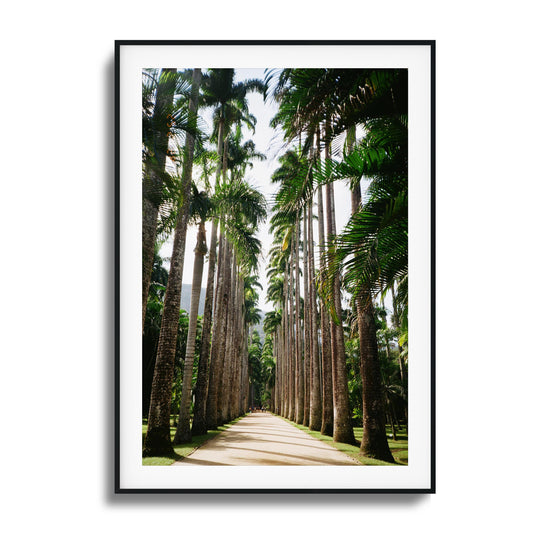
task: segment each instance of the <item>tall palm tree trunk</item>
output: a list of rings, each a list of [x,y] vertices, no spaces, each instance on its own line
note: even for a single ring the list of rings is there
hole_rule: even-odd
[[[295,420],[295,412],[296,408],[295,401],[295,374],[294,339],[295,335],[294,328],[294,306],[295,308],[294,295],[293,256],[294,252],[294,239],[291,239],[290,250],[290,254],[288,260],[288,264],[289,268],[288,272],[289,276],[288,289],[288,301],[289,315],[288,326],[289,332],[288,349],[287,353],[289,361],[288,360],[289,396],[289,419],[293,421]]]
[[[154,155],[157,167],[150,175],[149,191],[145,191],[145,185],[143,182],[142,231],[142,323],[143,331],[152,270],[154,257],[157,232],[157,223],[162,185],[161,179],[157,174],[165,171],[168,147],[168,127],[167,131],[159,132],[160,137],[157,141],[157,145],[161,146],[161,150],[156,150]],[[154,115],[158,114],[172,103],[174,95],[169,89],[169,84],[162,81],[157,89],[154,107]],[[162,69],[162,77],[171,72],[175,73],[177,69]]]
[[[276,396],[276,414],[281,416],[282,414],[282,359],[280,351],[281,351],[281,330],[279,325],[276,330],[275,336],[276,356],[276,381],[277,385]]]
[[[357,299],[359,337],[361,358],[361,373],[363,392],[363,437],[361,443],[361,453],[367,456],[390,462],[395,462],[390,450],[386,436],[384,404],[377,345],[376,330],[372,300],[369,290],[361,290]]]
[[[331,344],[330,325],[328,312],[325,304],[322,298],[320,300],[320,311],[322,359],[323,371],[322,377],[323,389],[323,404],[321,434],[332,436],[334,420],[333,405],[332,375]],[[325,281],[323,273],[325,272],[326,264],[324,225],[324,216],[322,186],[318,188],[318,219],[320,256],[321,280],[322,286]]]
[[[307,217],[307,210],[304,206],[303,215],[303,257],[304,291],[304,414],[303,425],[308,426],[310,413],[310,388],[311,383],[310,376],[310,362],[311,344],[310,321],[309,315],[310,311],[309,286],[308,258]]]
[[[192,177],[193,154],[195,138],[193,134],[188,133],[186,139],[182,184],[183,202],[179,213],[175,231],[173,249],[166,292],[153,380],[147,430],[143,451],[143,456],[153,456],[170,455],[174,453],[170,441],[170,418],[173,376],[181,298],[184,251],[189,210],[190,192]],[[199,84],[201,73],[201,69],[194,69],[191,95],[189,104],[190,120],[194,125],[198,104]]]
[[[277,355],[276,364],[278,368],[278,410],[277,414],[283,417],[284,395],[284,372],[283,367],[284,363],[283,354],[283,314],[280,323],[277,330]]]
[[[332,375],[334,418],[333,441],[355,444],[355,439],[352,426],[349,402],[346,361],[342,320],[342,312],[339,273],[334,276],[332,291],[333,295],[333,304],[337,320],[330,320],[331,343],[332,353]],[[332,240],[336,233],[334,206],[333,187],[331,183],[326,185],[326,217],[328,234]]]
[[[226,328],[222,342],[224,358],[224,365],[222,375],[222,388],[220,389],[219,404],[220,415],[222,423],[228,422],[230,418],[229,414],[230,408],[231,386],[231,382],[233,371],[234,346],[232,344],[232,338],[234,327],[235,310],[234,305],[236,262],[235,254],[230,249],[230,263],[226,272],[227,277],[226,282],[228,292],[226,310]]]
[[[241,413],[243,414],[247,411],[249,406],[248,387],[249,382],[248,357],[247,341],[248,331],[248,327],[245,325],[243,329],[242,348],[242,375],[241,396],[242,400],[241,409]]]
[[[221,364],[221,354],[217,349],[216,342],[219,338],[218,332],[221,324],[220,313],[220,301],[222,289],[222,274],[224,262],[225,240],[222,225],[220,231],[217,275],[216,286],[213,317],[213,330],[210,349],[211,356],[210,360],[209,383],[206,402],[206,425],[207,429],[216,429],[218,424],[217,415],[217,403]],[[224,128],[224,121],[222,118],[219,123],[218,140],[218,150],[219,164],[217,169],[216,184],[218,186],[221,173],[223,182],[226,180],[227,162],[227,149],[228,145],[227,140],[223,140]]]
[[[281,379],[282,385],[280,399],[281,397],[281,416],[286,417],[287,415],[288,402],[287,389],[287,376],[286,361],[287,363],[286,352],[287,348],[286,343],[287,334],[286,327],[286,304],[285,300],[286,288],[285,290],[286,282],[285,278],[283,285],[283,298],[281,310],[280,339],[280,348],[281,370]]]
[[[240,378],[241,361],[240,357],[241,353],[241,337],[240,339],[242,310],[241,299],[241,284],[242,280],[240,275],[237,275],[235,282],[236,282],[236,286],[234,302],[235,312],[233,339],[233,349],[234,353],[233,358],[233,371],[231,391],[230,412],[230,420],[232,420],[238,416],[239,408],[239,400],[241,383]]]
[[[224,257],[226,249],[225,242],[225,238],[221,228],[219,242],[218,267],[217,272],[216,295],[213,324],[213,332],[211,344],[211,350],[208,393],[206,404],[206,421],[208,429],[216,429],[217,425],[217,401],[221,367],[221,354],[218,349],[217,342],[221,325],[221,312],[220,307],[222,287],[222,271],[224,267]]]
[[[295,290],[295,316],[296,326],[295,330],[296,338],[295,340],[296,344],[295,354],[296,362],[296,382],[297,392],[296,415],[296,424],[302,424],[304,417],[304,386],[303,365],[301,347],[301,336],[302,330],[300,326],[300,292],[299,247],[300,225],[299,220],[296,225],[295,240]]]
[[[202,335],[198,367],[198,374],[197,379],[193,418],[193,422],[191,430],[191,435],[201,435],[207,433],[206,406],[209,377],[209,351],[211,339],[211,332],[213,304],[214,280],[216,261],[216,249],[218,224],[215,220],[212,225],[209,253],[208,275],[204,308],[202,328]]]
[[[244,322],[243,318],[244,296],[244,278],[238,273],[237,280],[237,287],[235,303],[236,310],[237,311],[234,340],[234,373],[232,390],[232,410],[229,416],[232,420],[241,414],[240,402],[242,387],[242,356],[243,352],[242,347],[242,341]]]
[[[370,292],[366,287],[360,287],[358,297],[356,298],[361,362],[360,366],[362,383],[363,411],[363,436],[360,450],[363,455],[394,463],[394,459],[391,453],[386,436],[384,403],[381,379],[373,304]],[[352,214],[356,213],[359,209],[361,201],[361,193],[359,183],[353,187],[352,204]]]
[[[195,349],[197,322],[203,272],[204,257],[207,251],[206,243],[205,226],[202,221],[199,226],[195,251],[195,256],[193,268],[193,278],[191,292],[191,298],[189,318],[189,324],[182,382],[182,391],[178,424],[174,439],[175,444],[190,442],[192,438],[190,424],[190,409],[192,397],[192,379]]]
[[[142,326],[144,332],[144,324],[150,284],[152,270],[155,251],[155,247],[157,234],[157,224],[159,208],[148,198],[143,193],[143,199],[142,214],[143,218],[142,227],[142,314]]]
[[[224,403],[226,394],[225,384],[228,359],[226,351],[226,340],[228,329],[228,306],[230,301],[231,285],[231,262],[232,262],[230,241],[226,239],[225,245],[226,249],[224,259],[221,283],[221,294],[218,319],[220,322],[220,328],[218,331],[219,338],[214,340],[217,351],[218,351],[221,363],[219,377],[218,375],[219,383],[216,401],[216,416],[217,426],[221,423],[225,423],[225,407]]]
[[[228,420],[235,419],[235,398],[238,391],[238,381],[237,383],[238,369],[237,361],[238,359],[238,346],[237,342],[238,334],[238,324],[240,317],[240,309],[237,303],[240,291],[240,285],[237,274],[238,270],[236,264],[236,258],[234,258],[234,263],[232,279],[232,286],[233,290],[232,299],[230,306],[230,329],[228,337],[228,350],[231,356],[231,363],[229,380],[228,401]]]
[[[215,218],[212,222],[211,234],[209,252],[209,257],[208,274],[203,317],[201,346],[199,359],[192,429],[191,428],[192,435],[199,435],[207,433],[207,418],[206,414],[209,379],[209,356],[211,344],[212,323],[213,319],[214,289],[214,285],[217,256],[216,252],[218,225],[218,219]],[[218,185],[221,173],[223,171],[224,163],[223,134],[224,122],[222,119],[219,124],[218,139],[218,151],[219,161],[217,166],[216,179],[216,185]]]
[[[285,418],[289,418],[290,409],[289,384],[290,377],[289,376],[289,294],[289,263],[288,260],[285,264],[285,273],[283,285],[283,374],[284,404],[283,415]]]
[[[317,431],[321,429],[322,421],[322,404],[321,381],[320,364],[318,346],[318,319],[316,307],[316,293],[315,276],[313,230],[313,199],[311,198],[309,205],[308,228],[308,238],[309,256],[308,260],[309,270],[309,286],[310,304],[309,308],[310,316],[311,348],[311,392],[309,429]]]

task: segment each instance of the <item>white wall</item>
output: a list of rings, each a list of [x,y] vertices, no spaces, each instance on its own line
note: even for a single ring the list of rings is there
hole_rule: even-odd
[[[355,531],[523,530],[529,520],[532,429],[529,413],[532,358],[530,338],[531,262],[528,240],[532,186],[529,160],[532,120],[529,21],[523,1],[510,0],[501,11],[488,2],[375,2],[295,3],[203,2],[185,6],[179,2],[30,2],[5,4],[2,11],[2,145],[2,319],[1,452],[2,520],[11,532],[49,528],[58,531],[152,531],[190,527],[282,532],[292,526],[324,531],[337,524]],[[438,235],[438,388],[437,495],[428,496],[173,496],[129,497],[112,495],[112,379],[113,343],[112,286],[113,222],[113,39],[162,39],[166,38],[437,39]],[[221,23],[228,8],[234,16],[226,31]]]

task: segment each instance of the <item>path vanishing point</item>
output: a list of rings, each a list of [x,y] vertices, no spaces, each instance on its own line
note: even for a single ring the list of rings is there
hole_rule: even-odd
[[[188,456],[176,462],[173,466],[184,466],[245,465],[252,466],[269,465],[306,465],[310,466],[329,465],[358,466],[359,462],[329,445],[311,436],[282,419],[269,413],[260,412],[249,414],[223,432],[207,442]]]

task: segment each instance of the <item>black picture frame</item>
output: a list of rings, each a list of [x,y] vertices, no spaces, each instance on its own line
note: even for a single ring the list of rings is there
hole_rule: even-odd
[[[177,494],[190,493],[246,493],[255,494],[284,493],[353,493],[385,494],[390,493],[436,493],[435,441],[435,389],[436,385],[435,366],[436,351],[435,280],[435,196],[436,162],[435,113],[436,99],[435,78],[436,42],[432,40],[282,40],[275,41],[257,40],[116,40],[115,46],[115,259],[115,485],[114,489],[117,494],[173,493]],[[429,147],[429,223],[430,243],[427,251],[429,268],[428,307],[430,311],[429,324],[429,366],[425,376],[429,381],[429,423],[427,429],[427,441],[429,446],[428,481],[424,486],[341,487],[284,488],[258,487],[178,487],[130,486],[124,482],[125,470],[123,448],[123,408],[121,372],[124,368],[124,361],[121,357],[125,332],[124,317],[123,292],[124,273],[122,269],[128,268],[127,259],[121,253],[125,227],[122,217],[125,188],[121,174],[124,161],[123,148],[124,128],[120,128],[124,121],[124,111],[120,111],[124,99],[123,64],[124,50],[133,48],[155,50],[171,46],[179,50],[188,50],[192,47],[259,47],[296,47],[357,47],[353,50],[363,47],[409,50],[417,47],[426,51],[428,59],[428,75],[429,85],[427,89],[429,109],[428,126],[430,134]]]

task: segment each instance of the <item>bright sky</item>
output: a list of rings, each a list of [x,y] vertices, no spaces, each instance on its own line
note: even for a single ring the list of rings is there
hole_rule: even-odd
[[[257,118],[257,122],[254,135],[243,127],[244,141],[252,138],[256,146],[256,150],[268,156],[266,161],[253,161],[253,168],[247,171],[247,180],[264,194],[269,202],[276,189],[270,182],[270,176],[279,165],[277,159],[285,152],[281,133],[270,128],[269,124],[276,111],[276,105],[270,102],[264,102],[261,95],[253,93],[248,96],[250,112]],[[260,282],[264,289],[260,295],[259,308],[264,312],[274,309],[271,303],[266,302],[267,281],[266,276],[267,256],[272,242],[272,238],[268,231],[269,220],[260,227],[258,237],[262,243],[264,260],[260,262]],[[341,183],[335,183],[336,220],[337,232],[343,227],[349,218],[351,206],[347,186]],[[191,227],[188,232],[186,246],[183,277],[183,283],[191,285],[196,235],[196,228]],[[264,79],[265,68],[256,69],[236,69],[236,81],[254,78]],[[169,258],[172,252],[172,238],[162,246],[161,254],[162,258]],[[207,287],[207,255],[202,286]],[[211,110],[202,114],[206,121],[210,120]],[[207,225],[207,242],[210,243],[210,225]],[[319,231],[317,226],[314,230],[315,242]],[[318,266],[318,255],[315,262]]]

